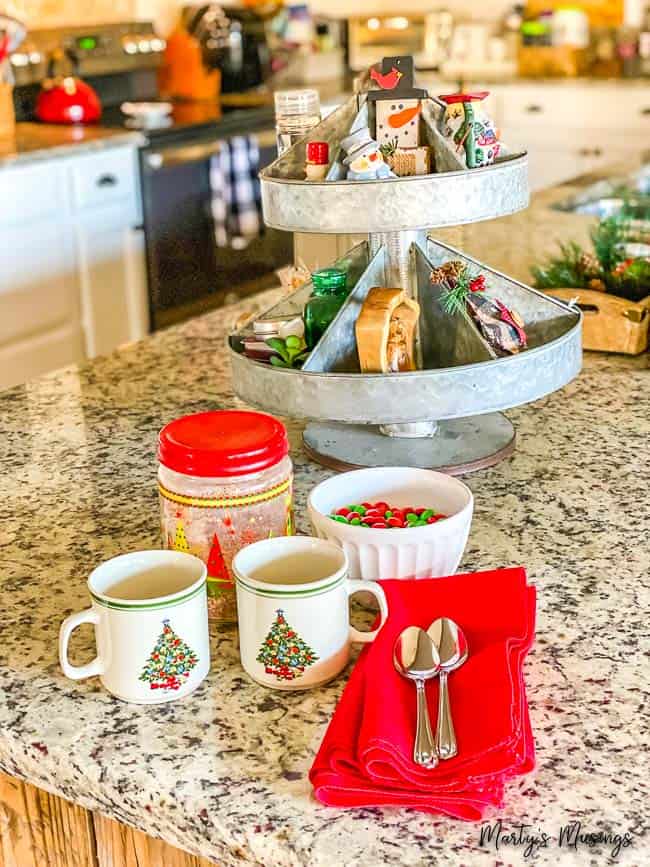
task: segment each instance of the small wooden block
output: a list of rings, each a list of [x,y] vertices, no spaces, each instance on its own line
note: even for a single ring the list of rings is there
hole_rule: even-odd
[[[391,169],[397,176],[402,177],[418,175],[426,175],[431,173],[431,149],[427,146],[421,146],[416,148],[397,148],[393,153],[389,155],[386,161]]]

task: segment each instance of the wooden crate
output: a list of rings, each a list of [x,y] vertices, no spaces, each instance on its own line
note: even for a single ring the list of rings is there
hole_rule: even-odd
[[[648,336],[650,317],[650,296],[639,302],[634,302],[602,292],[571,288],[547,290],[548,294],[566,302],[574,299],[583,312],[583,324],[582,341],[584,349],[637,355],[648,349]]]
[[[576,77],[586,74],[588,70],[588,50],[567,46],[536,46],[520,45],[518,52],[518,67],[519,75],[523,77],[541,78],[554,77]]]

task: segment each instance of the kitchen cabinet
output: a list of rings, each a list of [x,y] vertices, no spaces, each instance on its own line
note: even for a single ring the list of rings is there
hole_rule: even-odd
[[[633,83],[565,82],[553,83],[500,85],[495,90],[497,112],[496,117],[502,140],[512,147],[526,149],[529,154],[529,179],[532,192],[569,180],[573,177],[598,170],[609,164],[638,158],[650,141],[650,93],[648,88]]]
[[[0,388],[9,387],[58,367],[109,352],[121,344],[142,338],[148,332],[148,299],[141,220],[137,152],[133,146],[118,146],[87,153],[77,153],[40,162],[12,165],[0,169],[0,234]]]

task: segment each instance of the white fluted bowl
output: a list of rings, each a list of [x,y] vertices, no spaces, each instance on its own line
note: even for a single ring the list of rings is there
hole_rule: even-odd
[[[441,473],[417,468],[383,467],[357,470],[337,475],[316,486],[309,496],[307,507],[316,536],[333,541],[343,548],[348,558],[350,577],[370,580],[438,577],[455,574],[467,543],[473,510],[473,496],[469,488],[459,480]],[[330,513],[350,504],[359,504],[364,501],[373,502],[383,501],[397,507],[431,508],[450,517],[422,527],[390,529],[372,529],[335,521],[328,517]]]

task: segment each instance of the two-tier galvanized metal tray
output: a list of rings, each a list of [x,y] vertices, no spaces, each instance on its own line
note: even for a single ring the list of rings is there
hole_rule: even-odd
[[[440,141],[433,140],[438,165],[451,160],[453,170],[417,177],[367,181],[332,180],[320,183],[301,181],[305,142],[300,142],[260,174],[265,223],[291,231],[330,233],[366,232],[369,238],[336,263],[346,268],[353,290],[301,370],[280,369],[244,356],[242,339],[252,324],[229,337],[234,389],[244,401],[271,412],[310,420],[303,435],[308,456],[333,468],[392,465],[420,466],[458,474],[490,465],[513,452],[515,430],[501,410],[529,402],[562,387],[578,373],[581,365],[581,313],[473,260],[457,250],[428,238],[428,229],[496,218],[524,209],[528,203],[527,154],[508,154],[492,166],[470,170],[456,167]],[[404,287],[421,303],[417,350],[420,370],[397,374],[360,374],[353,326],[368,290],[376,285]],[[432,268],[458,258],[486,274],[489,294],[518,310],[526,322],[529,348],[516,355],[497,358],[467,318],[447,315],[430,277]],[[310,134],[336,147],[360,109],[354,96]],[[312,289],[309,282],[258,318],[300,315]]]

